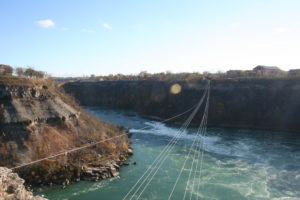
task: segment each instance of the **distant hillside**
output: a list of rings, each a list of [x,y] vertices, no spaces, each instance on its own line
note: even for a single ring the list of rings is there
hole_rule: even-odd
[[[81,146],[85,144],[96,142],[125,133],[124,131],[112,125],[99,120],[98,119],[83,112],[73,99],[62,91],[55,82],[49,79],[23,78],[8,76],[0,76],[0,166],[13,167]],[[127,135],[125,135],[113,140],[108,141],[89,148],[62,155],[56,158],[50,159],[16,170],[28,183],[37,184],[63,183],[82,179],[95,180],[106,178],[116,174],[114,164],[121,166],[128,156],[129,141]],[[89,173],[90,167],[102,167],[104,166],[108,167],[98,173]]]

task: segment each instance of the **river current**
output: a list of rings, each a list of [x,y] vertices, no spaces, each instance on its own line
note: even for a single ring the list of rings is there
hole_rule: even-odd
[[[205,137],[205,142],[201,177],[200,182],[199,191],[192,190],[190,184],[186,185],[189,172],[188,168],[193,160],[189,159],[171,199],[182,199],[186,187],[189,200],[192,193],[192,199],[211,200],[300,200],[300,135],[294,133],[233,129],[209,128]],[[86,110],[104,120],[128,127],[133,134],[131,139],[134,155],[129,159],[130,164],[134,162],[138,164],[121,167],[120,177],[98,182],[81,182],[72,184],[63,190],[58,187],[44,189],[36,194],[43,195],[51,200],[121,200],[177,132],[179,127],[165,124],[143,118],[133,112],[121,110],[116,110],[93,107],[85,107]],[[143,194],[139,199],[150,200],[162,200],[167,199],[185,160],[190,146],[195,138],[197,128],[188,128],[179,141],[171,151],[165,162]],[[150,127],[144,130],[138,130],[146,125]]]

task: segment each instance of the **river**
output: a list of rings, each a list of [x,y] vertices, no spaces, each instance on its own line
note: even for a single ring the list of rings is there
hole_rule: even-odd
[[[192,190],[191,183],[186,187],[186,182],[189,172],[186,168],[192,164],[192,159],[188,159],[187,165],[171,199],[182,199],[186,188],[187,192],[187,200],[192,193],[192,199],[211,200],[265,200],[269,199],[278,200],[300,200],[300,135],[282,132],[276,132],[252,130],[209,128],[205,138],[205,149],[202,163],[202,170],[199,190]],[[86,110],[106,121],[129,127],[133,134],[131,139],[134,155],[129,159],[130,163],[136,162],[138,164],[122,167],[120,171],[120,177],[98,182],[81,182],[72,184],[63,190],[58,187],[44,189],[34,194],[43,195],[51,200],[121,200],[136,182],[177,131],[179,127],[165,124],[143,118],[133,112],[92,107],[85,107]],[[143,194],[140,199],[157,200],[167,199],[185,160],[196,133],[196,128],[189,128],[171,151],[165,162]],[[145,130],[138,130],[146,125],[150,126]]]

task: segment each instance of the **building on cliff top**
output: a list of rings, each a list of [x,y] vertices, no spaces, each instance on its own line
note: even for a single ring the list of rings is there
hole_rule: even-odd
[[[258,75],[279,75],[283,73],[283,71],[277,67],[275,66],[269,66],[259,65],[251,70],[230,70],[226,72],[227,76],[232,78],[241,77],[254,77]]]
[[[256,66],[253,70],[254,71],[258,74],[263,75],[275,75],[279,74],[283,72],[282,70],[275,66],[269,66],[260,65]]]
[[[288,75],[291,76],[300,76],[300,69],[291,69],[290,71],[289,69]]]

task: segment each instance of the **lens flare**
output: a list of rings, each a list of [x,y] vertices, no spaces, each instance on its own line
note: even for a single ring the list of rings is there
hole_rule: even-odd
[[[177,94],[181,92],[181,86],[178,84],[173,84],[170,89],[170,92],[173,94]]]

